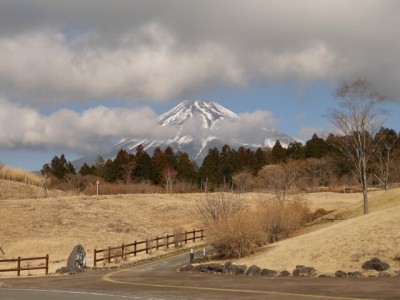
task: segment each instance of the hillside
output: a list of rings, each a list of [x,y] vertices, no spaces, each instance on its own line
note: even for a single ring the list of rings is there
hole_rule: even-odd
[[[400,269],[400,235],[398,231],[400,227],[400,189],[383,192],[376,192],[370,198],[370,214],[351,218],[309,233],[273,244],[253,256],[236,261],[236,263],[255,264],[261,267],[280,270],[286,269],[292,271],[296,265],[303,265],[315,267],[318,273],[334,272],[340,269],[346,271],[362,270],[361,265],[367,260],[377,256],[391,265],[391,271]],[[340,210],[341,216],[348,216],[357,215],[362,211],[361,204],[354,204]]]
[[[10,191],[19,194],[10,196],[8,200],[0,200],[0,218],[3,224],[0,230],[0,242],[6,253],[6,257],[25,256],[39,256],[49,253],[51,262],[51,272],[64,265],[71,250],[77,244],[82,244],[87,251],[89,265],[93,264],[93,249],[149,238],[173,232],[174,228],[181,226],[188,230],[201,227],[200,223],[196,216],[196,202],[203,198],[205,194],[175,194],[171,196],[163,194],[147,194],[100,196],[69,196],[65,197],[32,199],[41,189],[37,187],[26,187],[22,184],[0,181],[1,187],[8,186]],[[305,196],[310,196],[310,204],[313,209],[320,208],[330,209],[354,203],[360,199],[360,195],[354,194],[314,193]],[[251,193],[242,195],[252,203],[258,201],[264,194]],[[22,187],[28,189],[25,193],[26,199],[23,199]]]
[[[22,182],[0,179],[0,199],[23,199],[40,198],[46,196],[45,190],[40,187],[40,186],[28,184]],[[59,196],[67,194],[61,191],[50,191],[50,196]]]

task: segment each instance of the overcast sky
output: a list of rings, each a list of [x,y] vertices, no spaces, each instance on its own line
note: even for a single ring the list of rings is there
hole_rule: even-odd
[[[385,105],[393,114],[388,117],[387,126],[399,130],[400,78],[399,1],[337,0],[333,1],[265,0],[188,1],[158,0],[70,1],[1,0],[0,8],[0,161],[8,165],[39,169],[55,155],[66,152],[68,159],[103,150],[113,136],[154,137],[168,135],[168,129],[160,132],[155,126],[158,115],[186,99],[214,100],[244,117],[248,125],[253,119],[255,124],[263,123],[296,137],[307,139],[315,132],[320,133],[334,130],[322,116],[327,108],[335,106],[334,90],[342,81],[365,78],[380,92],[391,99]]]

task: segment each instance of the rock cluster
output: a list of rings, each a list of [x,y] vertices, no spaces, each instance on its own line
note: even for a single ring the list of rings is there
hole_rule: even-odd
[[[195,265],[191,264],[183,266],[179,271],[186,272],[193,272],[214,273],[235,275],[256,276],[274,277],[278,276],[282,277],[291,275],[295,277],[313,277],[318,275],[315,268],[302,265],[297,265],[291,274],[289,271],[285,270],[279,272],[275,270],[265,269],[259,267],[255,265],[249,267],[245,265],[237,265],[228,260],[224,265],[216,263],[199,264]],[[391,267],[386,263],[381,261],[377,258],[373,258],[372,260],[365,262],[362,266],[363,269],[368,270],[375,270],[379,272],[375,275],[381,277],[390,276],[400,276],[400,271],[394,271],[394,275],[384,271]],[[362,272],[356,271],[350,272],[346,272],[342,270],[339,270],[334,273],[328,273],[320,274],[319,277],[327,278],[336,277],[341,277],[360,278],[364,276]]]

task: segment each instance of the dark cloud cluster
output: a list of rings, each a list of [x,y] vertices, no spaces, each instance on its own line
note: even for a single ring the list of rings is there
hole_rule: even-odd
[[[0,126],[9,130],[0,130],[0,146],[8,148],[52,143],[70,148],[81,147],[98,147],[106,136],[119,135],[155,136],[161,134],[147,131],[155,128],[155,114],[151,111],[134,110],[122,111],[101,107],[78,113],[68,110],[61,110],[49,116],[39,113],[44,106],[55,103],[60,106],[64,103],[114,99],[130,101],[147,100],[162,102],[184,98],[220,85],[229,86],[244,86],[254,81],[263,82],[286,80],[296,81],[302,84],[316,80],[340,81],[364,77],[380,92],[395,100],[400,99],[399,81],[400,75],[400,42],[398,37],[400,2],[395,0],[380,1],[370,0],[301,1],[295,0],[228,0],[210,1],[150,0],[142,1],[128,0],[108,1],[104,0],[70,1],[36,0],[6,0],[0,2]],[[254,123],[258,116],[266,123],[274,119],[268,112],[254,112],[247,123]],[[148,126],[116,128],[118,120],[130,125],[132,116]],[[234,128],[235,135],[250,127]],[[81,140],[93,142],[83,146]],[[19,115],[19,122],[13,119],[15,115]]]

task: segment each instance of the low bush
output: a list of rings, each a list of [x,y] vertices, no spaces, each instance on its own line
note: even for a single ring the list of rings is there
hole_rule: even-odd
[[[250,209],[246,202],[238,200],[237,195],[231,194],[217,194],[212,196],[207,197],[198,204],[197,210],[202,221],[204,222],[207,232],[208,239],[218,253],[224,257],[229,258],[236,258],[245,256],[250,254],[258,247],[267,243],[272,243],[287,237],[296,230],[304,226],[308,219],[309,213],[309,208],[307,203],[299,198],[292,198],[287,201],[282,201],[275,199],[261,201],[259,205],[254,209]]]
[[[212,194],[206,194],[205,198],[198,202],[196,207],[197,213],[203,223],[207,226],[207,224],[215,222],[222,218],[235,213],[243,211],[248,209],[248,205],[246,201],[242,196],[238,194],[228,193],[214,193]]]
[[[222,217],[208,227],[207,232],[210,237],[209,240],[219,254],[227,258],[237,258],[249,255],[251,253],[257,248],[265,243],[265,233],[260,223],[251,211],[240,211]]]

